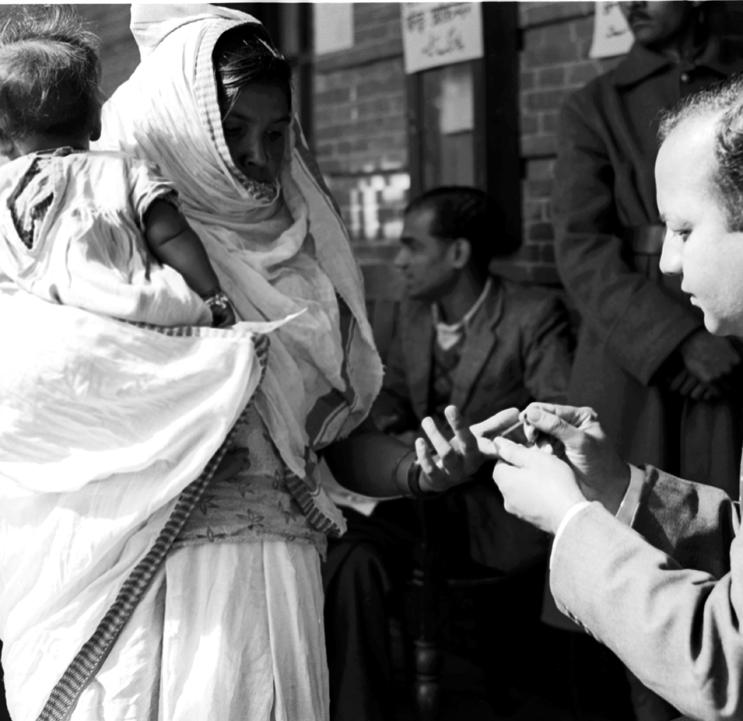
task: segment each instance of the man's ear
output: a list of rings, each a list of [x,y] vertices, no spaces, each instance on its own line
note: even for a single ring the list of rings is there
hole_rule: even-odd
[[[466,267],[471,257],[471,245],[470,241],[464,238],[458,238],[451,243],[452,249],[452,266],[457,269],[462,269]]]

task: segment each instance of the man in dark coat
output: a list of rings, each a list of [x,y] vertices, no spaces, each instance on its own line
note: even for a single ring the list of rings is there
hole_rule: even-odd
[[[704,329],[702,315],[681,292],[678,277],[662,276],[658,268],[664,230],[656,205],[653,170],[657,149],[656,133],[661,109],[672,107],[681,97],[743,69],[743,58],[723,39],[710,36],[699,14],[699,2],[628,2],[620,3],[636,40],[627,57],[612,71],[598,77],[566,100],[560,116],[553,210],[556,228],[556,260],[561,277],[582,319],[569,395],[571,404],[594,407],[622,456],[635,463],[649,463],[685,478],[715,484],[730,494],[737,493],[742,432],[743,378],[739,340],[713,336]],[[638,718],[664,719],[662,711],[644,713],[636,702]]]
[[[737,491],[741,439],[740,412],[743,396],[729,392],[741,375],[739,346],[732,340],[712,336],[704,329],[702,315],[681,293],[678,279],[661,276],[658,265],[664,230],[656,205],[653,172],[659,111],[672,106],[683,96],[743,68],[743,59],[719,38],[711,37],[703,45],[690,2],[622,3],[637,39],[629,54],[616,69],[596,79],[568,98],[561,112],[553,205],[556,228],[556,260],[561,277],[581,316],[582,322],[570,391],[570,403],[594,407],[621,454],[632,462],[650,463],[694,481],[711,482],[730,493]],[[673,44],[674,36],[654,38],[641,14],[644,6],[663,6],[656,13],[673,14],[683,35]]]

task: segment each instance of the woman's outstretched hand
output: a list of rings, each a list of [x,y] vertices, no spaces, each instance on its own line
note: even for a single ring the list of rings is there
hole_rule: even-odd
[[[485,460],[498,458],[492,439],[519,420],[519,411],[515,408],[504,410],[483,422],[470,426],[466,425],[458,409],[454,406],[448,406],[445,410],[445,415],[454,435],[447,440],[429,416],[422,421],[422,427],[435,451],[434,455],[425,440],[421,438],[416,439],[416,453],[422,472],[420,481],[421,489],[425,491],[444,491],[451,487],[470,479]]]

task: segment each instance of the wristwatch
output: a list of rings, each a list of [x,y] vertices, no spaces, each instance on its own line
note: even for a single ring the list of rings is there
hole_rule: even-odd
[[[444,492],[434,491],[422,491],[420,484],[420,478],[422,470],[417,460],[413,460],[408,466],[404,479],[404,491],[408,491],[404,495],[410,498],[421,499],[431,499],[439,496]],[[395,475],[397,476],[401,465],[406,461],[415,456],[415,452],[402,455],[396,464]],[[402,478],[398,482],[398,486],[403,490]]]
[[[226,325],[232,325],[235,321],[235,314],[231,304],[227,296],[220,288],[216,288],[208,293],[201,296],[205,303],[211,311],[216,327],[222,327]]]

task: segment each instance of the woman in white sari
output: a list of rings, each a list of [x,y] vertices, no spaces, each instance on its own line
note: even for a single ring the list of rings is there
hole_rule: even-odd
[[[141,65],[104,107],[101,148],[121,150],[156,163],[177,188],[183,212],[204,243],[224,289],[242,320],[233,329],[183,328],[165,332],[133,326],[73,308],[46,304],[9,288],[0,288],[5,346],[18,352],[0,354],[0,522],[2,599],[0,613],[9,708],[16,719],[274,721],[319,721],[329,718],[319,565],[327,534],[343,533],[344,519],[323,489],[334,471],[343,484],[370,496],[424,495],[461,481],[481,459],[475,451],[425,476],[407,448],[369,429],[361,430],[381,381],[382,369],[365,315],[362,282],[342,223],[293,118],[289,68],[254,18],[230,9],[199,5],[173,6],[134,5],[131,26],[141,52]]]

